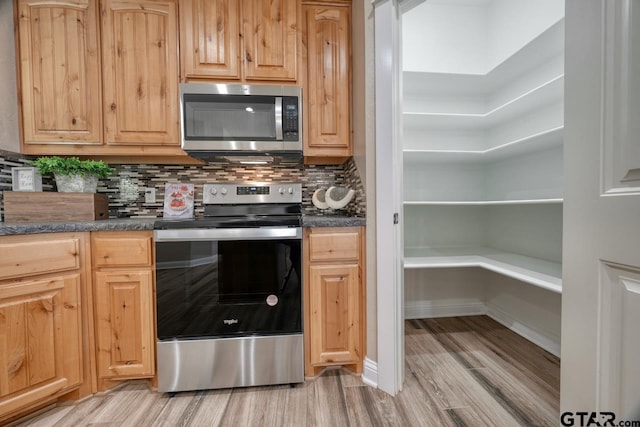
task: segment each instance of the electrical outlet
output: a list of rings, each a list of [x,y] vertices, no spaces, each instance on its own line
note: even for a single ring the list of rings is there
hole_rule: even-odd
[[[157,202],[156,201],[156,189],[154,188],[145,188],[145,203],[149,204]]]

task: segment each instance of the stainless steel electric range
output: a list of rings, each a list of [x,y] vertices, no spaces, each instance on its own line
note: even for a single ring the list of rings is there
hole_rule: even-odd
[[[165,392],[304,382],[302,321],[301,218],[301,184],[225,183],[205,185],[203,191],[204,219],[157,221],[155,227],[156,262],[158,390]]]

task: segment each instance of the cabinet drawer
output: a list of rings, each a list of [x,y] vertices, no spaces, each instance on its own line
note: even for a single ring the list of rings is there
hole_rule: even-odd
[[[360,252],[360,236],[357,231],[347,232],[336,231],[334,232],[314,232],[309,235],[310,255],[310,262],[341,260],[358,260]]]
[[[152,248],[151,250],[152,239],[149,234],[137,235],[130,233],[110,232],[106,232],[92,236],[92,243],[93,265],[97,267],[144,266],[148,266],[152,265]]]
[[[24,237],[24,241],[17,241],[17,239],[0,239],[0,279],[6,279],[14,277],[21,277],[45,273],[79,269],[80,265],[79,239],[71,237],[63,238],[56,238],[51,235],[47,235],[46,239],[36,240],[30,236]]]

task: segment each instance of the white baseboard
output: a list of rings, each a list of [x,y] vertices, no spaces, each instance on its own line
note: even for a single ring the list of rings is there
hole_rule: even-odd
[[[367,385],[372,387],[377,388],[378,378],[378,371],[377,362],[373,361],[367,357],[365,357],[363,365],[363,370],[362,379],[363,383]]]
[[[560,358],[560,337],[534,329],[523,324],[512,316],[497,306],[490,304],[486,304],[486,314],[499,323],[507,327],[514,332],[518,334],[542,348]]]
[[[405,319],[413,319],[447,317],[481,315],[485,314],[506,327],[542,348],[560,358],[560,338],[554,334],[546,333],[526,325],[496,305],[486,304],[480,300],[452,300],[450,301],[425,301],[405,302]]]
[[[475,299],[467,299],[465,300],[443,301],[425,301],[405,302],[404,314],[406,319],[434,318],[439,317],[468,316],[486,314],[486,308],[483,301]]]

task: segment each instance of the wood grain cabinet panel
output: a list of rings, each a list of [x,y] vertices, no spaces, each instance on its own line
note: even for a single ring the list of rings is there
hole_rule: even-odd
[[[96,302],[95,306],[98,376],[103,379],[116,378],[131,378],[150,377],[154,375],[154,350],[155,346],[153,316],[153,294],[152,273],[150,269],[145,271],[100,271],[95,273],[94,293]]]
[[[113,380],[154,377],[155,373],[155,312],[154,257],[151,231],[101,231],[91,233],[92,256],[94,283],[94,310],[98,388],[104,389],[116,384]]]
[[[295,83],[298,79],[298,46],[300,37],[298,23],[300,6],[298,1],[276,0],[180,0],[182,79],[213,79],[225,81],[252,82],[264,81],[269,82],[279,81]]]
[[[79,386],[83,379],[82,370],[82,353],[80,293],[81,278],[79,273],[67,273],[62,275],[24,281],[19,281],[0,284],[0,418],[23,407],[35,404],[71,388]]]
[[[52,237],[48,239],[34,239],[17,242],[13,241],[0,241],[0,279],[7,279],[13,277],[23,277],[52,272],[80,269],[80,242],[78,238],[72,237]]]
[[[310,331],[311,335],[310,344],[310,359],[312,364],[356,364],[361,358],[359,332],[360,328],[359,315],[360,311],[359,272],[359,265],[322,266],[311,265],[309,278],[310,282]]]
[[[21,149],[24,154],[116,156],[121,163],[136,162],[153,157],[154,162],[163,163],[167,161],[193,163],[180,148],[178,82],[178,25],[177,0],[17,0],[18,57],[21,124],[22,130]]]
[[[244,76],[246,80],[266,80],[297,81],[298,14],[299,2],[287,0],[242,0],[242,36]]]
[[[236,80],[240,80],[240,71],[239,62],[240,46],[239,29],[240,25],[239,2],[235,0],[180,0],[180,23],[182,78],[199,77],[210,77]]]
[[[19,37],[18,58],[20,73],[24,149],[29,154],[32,144],[67,144],[71,142],[78,144],[101,144],[102,120],[97,13],[96,1],[82,0],[71,2],[40,0],[19,0],[17,4]]]
[[[310,253],[310,262],[326,261],[358,260],[360,255],[360,236],[358,232],[337,232],[312,233],[309,237]]]
[[[122,145],[171,145],[179,147],[180,143],[179,137],[177,21],[177,5],[175,1],[121,0],[102,0],[102,25],[104,100],[105,140],[107,144]]]
[[[97,234],[92,240],[93,246],[92,255],[94,267],[117,267],[140,266],[150,266],[152,263],[152,237],[147,235],[137,236],[127,232],[110,232]]]
[[[89,248],[88,233],[62,232],[54,233],[0,236],[0,424],[4,425],[9,421],[40,406],[51,403],[61,398],[81,398],[95,391],[93,377],[91,347],[92,349],[91,319],[90,264],[86,261]]]
[[[334,365],[345,365],[357,372],[362,372],[365,330],[364,301],[365,296],[364,275],[364,249],[363,244],[364,234],[362,228],[321,228],[305,229],[303,242],[305,279],[304,284],[304,301],[305,375],[309,377],[317,375],[324,367]]]
[[[306,118],[305,124],[304,157],[336,157],[344,159],[352,154],[350,121],[351,113],[351,68],[350,7],[305,5],[302,10],[305,18],[303,32],[303,43],[306,47],[306,91],[305,106]]]

